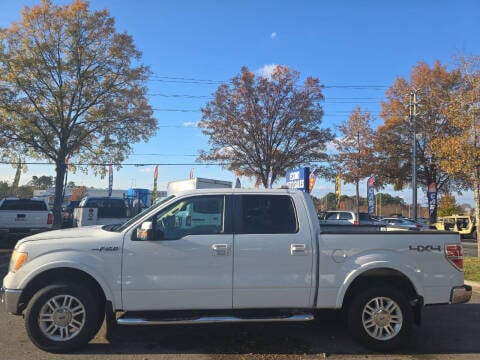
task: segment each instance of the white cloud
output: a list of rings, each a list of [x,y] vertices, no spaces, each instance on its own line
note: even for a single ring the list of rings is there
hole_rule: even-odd
[[[183,126],[186,127],[198,127],[198,122],[194,122],[190,121],[192,122],[183,122]]]
[[[332,141],[326,143],[326,153],[328,154],[332,154],[337,153],[337,151],[335,143]],[[341,139],[337,138],[335,140],[337,141]]]
[[[278,65],[276,64],[268,64],[257,70],[256,73],[263,77],[270,79],[274,70],[275,70]]]
[[[270,38],[273,40],[274,40],[276,39],[278,35],[277,32],[273,32],[270,34]]]

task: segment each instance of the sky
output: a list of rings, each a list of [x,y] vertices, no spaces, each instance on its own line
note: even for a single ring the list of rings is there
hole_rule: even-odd
[[[148,84],[148,97],[159,125],[157,134],[146,143],[134,143],[132,155],[124,162],[131,164],[159,164],[158,189],[164,189],[169,181],[188,178],[192,167],[195,176],[235,182],[235,174],[214,165],[205,166],[195,162],[199,150],[208,150],[208,138],[195,126],[201,117],[200,108],[205,105],[222,82],[227,82],[239,73],[243,65],[260,75],[278,63],[300,72],[302,79],[311,76],[318,78],[325,87],[323,126],[333,129],[346,119],[357,105],[373,114],[375,126],[384,123],[379,116],[381,102],[387,89],[399,77],[408,78],[413,67],[420,61],[431,65],[437,60],[449,67],[457,53],[480,54],[478,22],[480,2],[475,0],[426,0],[420,1],[348,0],[330,1],[308,0],[203,0],[90,0],[91,11],[105,9],[115,18],[117,31],[129,33],[142,54],[142,62],[151,68],[153,75]],[[120,190],[132,187],[153,189],[153,166],[124,166],[120,171],[114,170],[113,187]],[[40,1],[0,0],[0,28],[20,20],[21,7],[37,5]],[[77,184],[102,188],[108,187],[108,177],[102,179],[91,174],[69,173],[69,179]],[[54,165],[29,165],[28,172],[22,174],[21,184],[28,182],[32,176],[54,175]],[[319,198],[334,190],[334,183],[318,179],[313,194]],[[15,171],[10,165],[0,164],[0,180],[12,182]],[[387,188],[392,195],[411,201],[411,189],[396,193]],[[456,201],[473,203],[472,194],[464,193]],[[354,186],[343,184],[343,194],[354,195]],[[419,204],[426,204],[426,198],[419,188]],[[366,181],[360,184],[361,195],[366,197]],[[251,179],[241,178],[243,186],[253,186]],[[286,183],[281,178],[273,187]],[[57,4],[64,4],[70,1],[52,1]]]

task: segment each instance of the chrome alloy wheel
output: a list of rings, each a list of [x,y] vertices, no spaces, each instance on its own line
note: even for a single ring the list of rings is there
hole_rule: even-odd
[[[365,330],[369,336],[377,340],[385,341],[393,338],[398,335],[402,328],[403,320],[402,312],[400,307],[396,302],[389,298],[385,297],[375,297],[368,302],[364,307],[362,313],[362,323]]]
[[[77,336],[84,326],[86,321],[86,311],[84,305],[76,297],[69,295],[58,295],[49,299],[42,307],[39,313],[38,320],[40,331],[49,339],[55,341],[67,341]]]

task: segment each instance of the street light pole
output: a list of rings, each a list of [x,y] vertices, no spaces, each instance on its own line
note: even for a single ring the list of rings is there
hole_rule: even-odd
[[[416,222],[417,218],[417,149],[416,140],[417,134],[416,123],[416,119],[417,91],[413,90],[410,94],[410,119],[413,132],[413,136],[412,165],[412,194],[413,218]]]

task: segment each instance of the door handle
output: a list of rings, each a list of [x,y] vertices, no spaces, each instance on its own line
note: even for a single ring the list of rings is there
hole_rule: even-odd
[[[216,256],[226,256],[230,255],[230,246],[227,244],[214,244],[212,245],[213,255]]]
[[[290,252],[292,256],[303,256],[307,255],[308,251],[307,250],[306,244],[291,244],[290,247]]]

